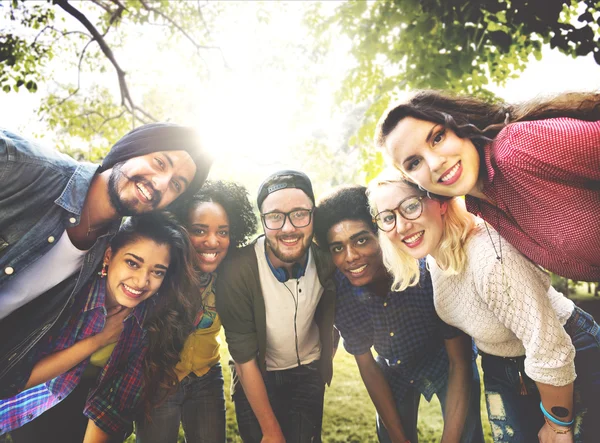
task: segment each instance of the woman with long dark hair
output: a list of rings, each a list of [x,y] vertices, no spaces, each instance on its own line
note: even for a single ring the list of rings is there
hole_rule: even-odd
[[[394,277],[393,287],[401,289],[419,282],[418,260],[426,256],[433,284],[435,309],[442,320],[472,336],[481,354],[487,405],[494,441],[499,442],[577,442],[597,442],[600,429],[600,329],[593,318],[552,287],[549,275],[510,245],[489,225],[466,211],[462,200],[456,197],[448,198],[427,193],[404,181],[398,171],[384,173],[372,181],[369,187],[369,197],[373,215],[377,223],[385,264]]]
[[[499,102],[487,102],[471,97],[449,95],[434,91],[420,91],[403,103],[389,109],[381,118],[376,133],[376,142],[388,152],[394,164],[408,180],[431,192],[446,196],[466,196],[467,210],[484,218],[509,242],[532,261],[557,274],[577,280],[600,281],[600,93],[567,93],[545,100],[537,100],[515,105]]]
[[[14,443],[47,441],[74,442],[122,441],[131,429],[135,410],[138,406],[144,378],[142,362],[145,352],[146,322],[159,324],[162,336],[161,345],[164,349],[178,346],[177,325],[192,323],[186,318],[191,307],[188,295],[199,286],[194,264],[196,257],[186,232],[173,217],[163,212],[130,217],[125,221],[105,252],[102,270],[79,295],[54,327],[30,354],[31,373],[22,375],[22,386],[11,386],[17,395],[0,402],[0,433],[10,431]],[[163,379],[162,367],[145,377]]]
[[[256,230],[256,220],[245,188],[233,182],[219,181],[209,181],[190,199],[179,204],[176,210],[181,223],[185,225],[196,252],[202,276],[201,290],[189,295],[193,302],[193,322],[191,331],[187,331],[183,348],[165,349],[161,344],[163,327],[150,328],[151,350],[148,354],[146,366],[149,370],[160,365],[170,376],[158,383],[149,381],[146,386],[145,414],[137,421],[136,432],[137,441],[141,443],[176,443],[181,422],[187,443],[224,443],[226,423],[223,375],[220,360],[218,336],[221,328],[221,322],[215,308],[215,283],[218,267],[231,249],[242,246]]]

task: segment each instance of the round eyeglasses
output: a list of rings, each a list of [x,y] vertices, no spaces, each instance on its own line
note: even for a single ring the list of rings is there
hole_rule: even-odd
[[[282,229],[285,224],[286,218],[288,218],[293,226],[297,228],[307,227],[311,222],[312,214],[314,209],[298,209],[286,213],[277,211],[261,214],[261,217],[266,228],[272,230],[277,230]]]
[[[398,214],[405,219],[410,221],[415,220],[421,216],[423,209],[423,203],[422,201],[425,196],[411,196],[402,200],[396,208],[392,210],[385,210],[378,213],[373,219],[379,229],[385,232],[388,232],[392,230],[396,227],[397,218],[396,214]]]

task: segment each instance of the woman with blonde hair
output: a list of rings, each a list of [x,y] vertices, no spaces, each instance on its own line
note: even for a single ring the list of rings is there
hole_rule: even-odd
[[[432,279],[436,311],[442,320],[472,336],[482,356],[487,406],[495,442],[530,442],[539,440],[543,442],[579,442],[590,441],[600,435],[600,329],[591,316],[577,307],[551,286],[549,275],[519,252],[486,223],[466,211],[462,200],[430,194],[405,181],[399,172],[387,170],[369,184],[370,205],[378,228],[385,264],[394,277],[394,287],[399,289],[417,284],[419,275],[417,260],[426,256]]]

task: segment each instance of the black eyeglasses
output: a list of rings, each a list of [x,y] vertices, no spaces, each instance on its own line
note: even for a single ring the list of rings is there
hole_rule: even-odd
[[[293,226],[297,228],[307,227],[311,222],[312,214],[314,209],[298,209],[285,213],[276,211],[267,213],[261,215],[265,227],[271,230],[278,230],[284,227],[286,218],[288,218]]]
[[[423,210],[423,203],[422,201],[425,196],[412,196],[402,200],[396,208],[392,210],[385,210],[378,213],[373,220],[379,229],[385,232],[388,232],[394,229],[396,225],[397,219],[396,212],[405,219],[411,221],[419,218]]]

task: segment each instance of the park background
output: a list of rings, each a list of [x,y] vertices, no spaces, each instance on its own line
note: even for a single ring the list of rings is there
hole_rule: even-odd
[[[0,125],[80,159],[98,162],[117,139],[134,127],[153,121],[170,121],[195,127],[215,160],[209,178],[235,180],[245,185],[253,198],[261,180],[276,169],[292,168],[304,170],[311,178],[318,197],[337,185],[349,183],[366,184],[385,164],[381,153],[374,148],[372,137],[377,118],[390,103],[419,88],[434,88],[515,102],[562,91],[600,91],[600,5],[599,1],[515,0],[446,0],[242,2],[142,0],[34,1],[0,0]],[[373,408],[352,358],[341,347],[335,359],[335,378],[325,395],[324,442],[376,442]],[[598,283],[573,282],[554,276],[555,286],[599,318]],[[422,402],[419,424],[420,442],[439,441],[442,425],[439,404]],[[238,441],[232,402],[228,403],[228,441]],[[229,355],[223,342],[223,364],[226,368]]]

